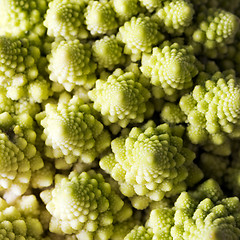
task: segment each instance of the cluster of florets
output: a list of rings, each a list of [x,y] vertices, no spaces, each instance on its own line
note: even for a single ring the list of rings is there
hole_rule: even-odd
[[[50,223],[50,232],[69,234],[76,234],[78,239],[84,238],[85,239],[109,239],[112,234],[114,227],[113,223],[126,221],[130,216],[131,218],[132,211],[128,204],[127,206],[122,199],[111,188],[110,184],[105,181],[102,175],[92,170],[87,172],[83,172],[80,174],[72,171],[68,177],[56,175],[55,184],[55,188],[42,192],[41,196],[46,205],[46,207],[52,216]]]
[[[0,239],[15,240],[171,240],[205,240],[240,239],[240,160],[239,142],[240,136],[240,36],[239,31],[240,1],[208,0],[1,0],[0,4],[0,217]]]
[[[100,167],[112,176],[119,183],[121,192],[126,196],[130,197],[134,207],[138,209],[145,209],[150,201],[160,201],[166,196],[172,196],[186,189],[187,185],[186,181],[188,177],[188,168],[191,168],[192,162],[196,155],[189,149],[184,147],[181,137],[175,134],[167,124],[163,124],[158,126],[150,126],[145,129],[138,128],[136,127],[132,128],[128,136],[118,137],[111,142],[112,153],[103,157],[100,161]],[[202,177],[202,173],[199,170],[199,181]]]

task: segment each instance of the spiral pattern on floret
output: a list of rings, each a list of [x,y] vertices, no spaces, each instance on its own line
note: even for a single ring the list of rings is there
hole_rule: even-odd
[[[164,42],[159,49],[159,47],[153,48],[152,54],[144,54],[142,58],[142,64],[141,68],[140,68],[144,75],[151,78],[151,82],[153,85],[162,87],[165,92],[170,95],[174,93],[175,90],[180,90],[190,88],[193,84],[192,80],[198,73],[197,60],[194,55],[191,47],[186,46],[175,43]]]
[[[111,5],[108,1],[104,0],[100,2],[98,1],[90,1],[88,5],[85,10],[84,17],[85,15],[85,22],[87,26],[87,28],[91,33],[93,35],[99,35],[109,33],[107,32],[112,31],[118,27],[118,25],[116,19],[116,14],[113,9],[112,5]]]
[[[97,154],[105,149],[110,143],[109,134],[103,129],[103,125],[96,119],[92,113],[91,107],[83,102],[79,97],[75,96],[67,103],[51,104],[47,104],[45,112],[46,114],[41,123],[44,128],[44,137],[46,145],[52,147],[52,150],[58,152],[59,150],[61,154],[65,156],[70,155],[81,157],[85,161],[89,162],[93,161]],[[99,146],[99,142],[103,141],[104,139],[105,141],[103,145]]]
[[[63,0],[54,0],[49,3],[49,7],[46,14],[45,19],[43,23],[46,28],[47,26],[47,34],[50,36],[59,37],[63,37],[66,39],[83,38],[87,38],[88,34],[83,24],[84,20],[84,1],[67,0],[61,1]]]
[[[111,175],[120,185],[120,189],[123,194],[131,198],[132,196],[132,203],[134,207],[141,209],[146,207],[149,201],[159,201],[164,197],[185,189],[186,185],[185,181],[188,176],[188,166],[191,165],[195,156],[193,152],[183,146],[181,138],[173,135],[170,128],[167,124],[163,124],[153,128],[154,127],[149,127],[144,131],[139,128],[134,127],[126,138],[124,137],[117,138],[112,141],[111,145],[113,153],[110,154],[104,157],[100,160],[100,167]]]
[[[67,234],[77,234],[77,236],[97,238],[109,239],[112,234],[113,228],[113,222],[117,220],[117,214],[123,209],[124,203],[111,187],[109,183],[108,184],[100,173],[96,173],[93,169],[89,171],[80,173],[75,172],[71,172],[67,179],[67,177],[59,176],[56,186],[50,192],[51,197],[46,206],[47,210],[51,213],[52,217],[50,223],[50,231],[55,232],[61,232]],[[44,198],[44,191],[41,196]]]
[[[205,143],[209,138],[216,144],[222,144],[226,134],[231,134],[239,123],[240,115],[240,105],[239,101],[240,97],[240,89],[234,76],[230,75],[224,76],[224,74],[215,73],[218,79],[216,81],[214,74],[211,80],[206,80],[203,85],[196,85],[193,90],[192,94],[188,94],[182,97],[179,103],[182,110],[187,116],[189,124],[188,130],[190,139],[195,143]]]
[[[76,40],[62,41],[58,43],[53,43],[53,48],[51,52],[48,56],[49,64],[48,68],[50,72],[49,78],[53,81],[62,84],[67,91],[71,91],[76,85],[84,86],[86,88],[92,87],[95,82],[95,76],[94,72],[96,68],[96,64],[91,60],[91,47],[87,44],[82,44],[77,38]]]
[[[93,90],[89,92],[90,99],[94,101],[93,107],[103,115],[104,124],[109,125],[112,123],[118,123],[121,127],[125,127],[131,122],[142,122],[144,119],[144,114],[147,110],[148,101],[150,97],[150,92],[139,81],[138,77],[132,72],[125,72],[118,68],[113,74],[108,77],[107,81],[97,80],[96,86]]]
[[[119,43],[119,42],[113,34],[112,36],[108,37],[109,36],[105,36],[101,39],[94,42],[92,48],[92,54],[94,58],[95,62],[97,62],[100,69],[101,68],[107,68],[110,70],[114,69],[115,66],[121,62],[123,55],[123,50]]]
[[[167,32],[170,34],[179,35],[180,35],[184,32],[185,28],[189,26],[191,24],[194,13],[194,10],[192,4],[185,0],[174,0],[172,1],[164,1],[163,4],[164,6],[159,8],[153,16],[154,20],[156,20],[159,25]]]
[[[3,34],[19,37],[23,37],[27,34],[35,34],[41,36],[43,36],[45,32],[45,29],[42,23],[44,14],[47,8],[47,1],[45,0],[33,1],[35,0],[2,0],[1,3],[0,13],[1,17],[0,28],[0,32]]]

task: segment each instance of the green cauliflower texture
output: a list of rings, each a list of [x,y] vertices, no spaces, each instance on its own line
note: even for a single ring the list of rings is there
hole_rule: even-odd
[[[56,233],[75,234],[78,240],[82,239],[91,240],[91,239],[102,240],[109,239],[113,232],[113,224],[118,221],[123,221],[127,219],[131,216],[124,208],[124,202],[111,188],[110,184],[106,182],[101,174],[97,173],[93,170],[81,173],[73,172],[67,177],[56,175],[55,184],[55,188],[42,192],[41,196],[46,205],[47,210],[51,213],[52,217],[50,223],[50,231]],[[127,212],[126,214],[121,214],[121,210]]]
[[[126,196],[131,198],[131,201],[134,207],[138,209],[145,209],[151,201],[160,201],[166,196],[174,195],[183,191],[187,188],[186,180],[188,176],[188,169],[193,163],[196,154],[189,149],[184,147],[182,138],[174,134],[168,124],[162,124],[156,127],[147,127],[144,130],[136,127],[132,128],[128,136],[115,138],[111,143],[112,153],[105,156],[100,160],[100,167],[112,176],[119,183],[121,192]],[[201,179],[202,175],[199,171],[199,178]]]

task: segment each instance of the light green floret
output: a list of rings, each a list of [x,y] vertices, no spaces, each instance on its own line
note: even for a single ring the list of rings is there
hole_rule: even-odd
[[[47,0],[2,0],[1,3],[0,14],[1,18],[0,27],[0,33],[5,35],[6,34],[11,36],[22,37],[26,36],[26,33],[31,35],[35,34],[39,36],[43,36],[45,32],[45,28],[42,23],[44,14],[47,8]]]
[[[1,57],[0,62],[0,80],[1,86],[7,90],[6,95],[13,100],[18,100],[22,98],[28,97],[31,101],[36,102],[41,102],[53,94],[52,93],[50,83],[51,82],[40,75],[37,67],[40,57],[40,49],[35,46],[30,44],[28,40],[24,38],[14,38],[2,36],[0,38],[0,53]]]
[[[132,215],[128,214],[124,215],[120,212],[124,210],[125,202],[113,191],[109,183],[106,182],[101,174],[97,173],[93,170],[90,171],[81,173],[73,172],[67,177],[56,175],[55,179],[56,183],[53,189],[44,191],[40,195],[46,205],[46,207],[52,216],[50,223],[49,229],[51,232],[68,235],[73,234],[79,239],[92,240],[105,240],[109,239],[113,232],[113,223],[120,221],[124,221]],[[118,217],[119,215],[123,218],[122,219]]]
[[[157,23],[150,19],[150,17],[146,16],[141,16],[139,17],[132,17],[130,21],[126,22],[123,26],[119,28],[118,38],[124,43],[125,43],[124,53],[131,55],[131,57],[132,61],[136,61],[140,59],[141,57],[141,53],[144,52],[151,52],[153,46],[157,44],[163,40],[164,36],[158,31],[158,27]]]
[[[48,103],[45,108],[44,115],[41,124],[44,129],[44,133],[42,137],[45,141],[47,147],[51,158],[59,158],[65,156],[66,161],[70,164],[80,159],[84,162],[91,162],[104,150],[110,145],[110,137],[108,132],[104,128],[102,124],[94,117],[92,108],[86,104],[78,97],[74,95],[74,97],[65,98],[56,104],[52,103]]]
[[[95,74],[94,72],[96,68],[96,64],[91,60],[91,47],[87,44],[82,44],[78,39],[72,41],[70,40],[68,41],[54,42],[52,46],[52,51],[47,57],[49,61],[49,65],[48,68],[50,72],[49,78],[53,81],[62,84],[67,91],[71,91],[76,86],[83,86],[88,89],[92,87],[96,80]]]
[[[198,143],[205,144],[208,140],[217,145],[223,144],[227,136],[231,138],[239,136],[240,110],[240,88],[234,75],[230,74],[226,75],[218,72],[209,79],[205,81],[202,85],[196,85],[191,93],[184,96],[180,99],[179,105],[183,112],[187,115],[188,131],[188,135],[192,142],[196,144]]]
[[[20,212],[15,206],[11,206],[6,203],[1,197],[0,200],[0,211],[1,215],[0,226],[0,239],[9,240],[42,240],[43,238],[43,229],[41,224],[37,218],[31,216],[25,217],[22,216]]]
[[[223,51],[226,47],[227,44],[232,43],[239,28],[239,18],[235,15],[231,13],[221,9],[210,8],[206,11],[199,14],[197,18],[197,23],[195,31],[190,36],[194,42],[201,44],[204,50],[204,54],[206,54],[214,59],[218,55],[218,51]]]
[[[41,76],[40,75],[37,79],[29,83],[28,87],[27,85],[28,94],[29,98],[35,102],[39,103],[43,102],[43,101],[48,99],[49,97],[53,95],[53,92],[51,88],[51,82],[47,80]]]
[[[113,34],[112,36],[108,37],[109,36],[105,36],[101,39],[94,42],[92,48],[92,53],[95,61],[98,64],[99,68],[106,68],[110,70],[113,70],[115,66],[124,61],[123,53],[123,49],[120,45],[119,42]]]
[[[177,90],[181,90],[190,88],[193,84],[192,80],[198,73],[198,62],[193,53],[193,50],[191,46],[187,46],[176,43],[172,43],[165,41],[160,47],[156,47],[152,49],[152,54],[144,53],[142,57],[142,65],[140,68],[143,74],[151,79],[151,83],[155,86],[160,86],[164,91],[166,95],[175,95]]]
[[[180,109],[179,105],[178,105],[174,103],[166,102],[163,106],[160,115],[164,122],[166,122],[170,124],[175,124],[184,123],[186,119],[186,116],[182,110]]]
[[[17,78],[18,76],[18,81],[25,82],[23,81],[34,80],[38,75],[38,71],[36,66],[37,61],[40,57],[40,52],[39,48],[30,45],[28,40],[25,38],[16,38],[1,36],[0,39],[0,52],[1,58],[0,62],[1,78],[1,83],[4,84],[7,78]]]
[[[176,35],[180,35],[184,32],[185,28],[189,26],[192,22],[194,11],[192,4],[186,0],[176,0],[170,1],[168,0],[163,2],[164,6],[158,9],[154,15],[154,21],[155,19],[160,26],[162,30],[162,27],[167,33]]]
[[[0,177],[0,188],[2,192],[2,195],[6,201],[10,203],[15,200],[15,198],[25,193],[30,184],[32,172],[41,169],[44,165],[40,153],[36,147],[37,138],[36,127],[33,119],[35,115],[40,109],[36,103],[29,102],[25,100],[20,100],[19,102],[15,102],[7,98],[3,89],[1,92],[1,102],[2,104],[0,114],[1,142],[1,159],[2,163]],[[10,104],[11,108],[7,105]]]
[[[11,202],[11,197],[15,198],[15,196],[19,196],[23,194],[28,188],[31,175],[30,163],[29,162],[23,151],[27,144],[26,140],[20,138],[18,141],[19,143],[17,144],[11,141],[6,134],[1,131],[0,136],[0,160],[1,158],[0,165],[0,190],[4,192],[4,198]],[[29,154],[32,154],[33,149],[29,148]]]
[[[146,7],[149,12],[152,12],[156,9],[162,6],[162,2],[163,4],[164,0],[139,0],[142,6]]]
[[[90,31],[91,35],[99,35],[109,33],[116,29],[118,26],[116,19],[116,15],[115,11],[114,11],[111,3],[107,0],[97,1],[92,0],[90,1],[89,1],[88,5],[85,9],[85,14],[84,12],[85,20],[85,24],[87,25],[87,29]]]
[[[175,135],[168,124],[163,124],[156,127],[148,127],[144,130],[136,127],[132,128],[128,136],[124,137],[119,137],[113,140],[111,144],[112,149],[112,153],[105,156],[100,160],[100,167],[112,176],[120,185],[120,190],[125,196],[130,197],[133,206],[138,209],[145,209],[151,201],[160,201],[165,196],[169,197],[186,190],[186,185],[185,181],[188,176],[188,168],[193,164],[192,162],[196,155],[190,150],[184,147],[183,144],[182,136]],[[203,173],[199,173],[200,179],[201,179]]]
[[[47,34],[50,36],[59,37],[61,36],[68,40],[78,38],[87,38],[88,34],[86,28],[83,24],[84,20],[84,9],[85,5],[83,0],[78,1],[74,0],[54,0],[49,3],[49,7],[46,14],[45,19],[43,23],[47,30]]]
[[[219,188],[218,184],[212,180],[209,180],[202,184],[205,185],[201,190],[203,194],[201,198],[196,198],[193,193],[182,192],[176,201],[173,208],[164,208],[154,209],[151,213],[147,226],[152,228],[154,235],[153,240],[163,239],[170,240],[176,240],[180,239],[185,240],[207,240],[211,239],[218,240],[228,239],[235,240],[239,239],[240,235],[240,226],[239,221],[240,211],[240,206],[239,199],[236,197],[223,198],[223,196],[216,196],[212,197],[209,191],[220,191],[216,188]]]
[[[94,102],[93,107],[102,114],[103,121],[105,125],[109,125],[113,123],[120,125],[120,127],[124,128],[130,123],[140,123],[144,121],[144,117],[148,107],[148,102],[151,95],[147,88],[142,84],[137,75],[132,72],[125,72],[120,69],[116,69],[113,74],[108,77],[107,81],[99,79],[96,83],[96,87],[88,93],[90,99]]]
[[[139,5],[138,4],[139,1],[137,0],[130,0],[132,1],[126,0],[112,0],[112,2],[113,8],[116,13],[116,15],[120,22],[124,22],[128,20],[133,16],[137,15],[139,13],[140,9]]]
[[[151,228],[146,228],[142,226],[137,226],[123,239],[126,240],[151,240],[153,239],[153,235],[152,230]]]

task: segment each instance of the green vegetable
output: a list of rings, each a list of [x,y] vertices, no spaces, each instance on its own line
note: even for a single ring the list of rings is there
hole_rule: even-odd
[[[124,203],[121,199],[111,188],[110,184],[105,181],[102,175],[92,171],[87,172],[83,172],[80,174],[73,172],[67,177],[56,175],[55,183],[56,185],[54,189],[45,191],[41,193],[41,196],[46,205],[47,210],[51,213],[52,217],[50,223],[50,231],[55,233],[76,234],[77,238],[92,239],[109,239],[112,233],[114,221],[123,220],[129,217],[128,212],[123,219],[119,219],[120,213],[123,209]]]
[[[118,137],[112,141],[111,146],[113,153],[108,154],[100,160],[100,167],[112,176],[119,183],[121,192],[126,196],[130,197],[134,207],[138,209],[145,209],[150,201],[159,201],[163,199],[165,195],[169,197],[183,191],[187,188],[185,181],[188,176],[188,169],[196,155],[192,151],[184,147],[181,137],[174,134],[171,129],[167,124],[163,124],[156,127],[148,127],[144,130],[136,127],[132,128],[128,136],[126,137]],[[199,172],[200,176],[200,180],[202,176]]]
[[[13,240],[162,240],[234,240],[240,239],[240,154],[239,150],[240,136],[240,27],[240,0],[21,0],[0,0],[0,217],[0,239]]]
[[[238,239],[240,235],[239,222],[239,208],[240,206],[238,198],[234,197],[230,198],[224,198],[222,195],[216,182],[212,180],[208,180],[194,193],[182,192],[176,201],[173,208],[154,209],[151,213],[147,225],[152,228],[154,235],[153,240],[158,239],[202,239]],[[217,191],[222,196],[211,196],[212,191]],[[202,194],[198,197],[194,196],[200,192]]]

